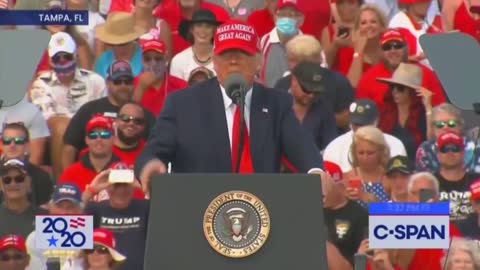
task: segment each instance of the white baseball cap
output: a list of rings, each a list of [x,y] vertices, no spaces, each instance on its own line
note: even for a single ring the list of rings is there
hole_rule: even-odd
[[[72,37],[67,33],[63,32],[59,32],[54,34],[53,34],[50,40],[48,47],[48,51],[49,57],[53,57],[56,54],[60,52],[70,53],[71,54],[75,54],[76,52],[76,44]]]

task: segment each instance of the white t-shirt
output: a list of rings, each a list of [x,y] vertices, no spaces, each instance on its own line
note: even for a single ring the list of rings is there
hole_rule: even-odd
[[[88,19],[89,19],[88,25],[79,25],[75,26],[80,35],[85,39],[92,50],[95,48],[95,27],[100,24],[103,24],[105,21],[103,17],[97,12],[89,11],[89,15]]]
[[[171,75],[182,79],[188,81],[191,72],[198,67],[202,66],[195,61],[193,51],[191,46],[183,51],[174,56],[171,62],[170,71]],[[215,72],[213,69],[213,63],[211,60],[205,67],[210,70],[215,74]]]
[[[25,96],[20,102],[13,106],[0,108],[0,136],[3,131],[3,124],[5,123],[22,122],[28,130],[31,139],[45,138],[50,136],[50,132],[47,124],[40,110],[36,106],[29,102]]]
[[[340,166],[343,172],[347,172],[352,169],[351,165],[349,161],[350,149],[353,139],[353,131],[350,131],[338,137],[328,144],[324,151],[323,155],[323,159],[327,161],[333,162]],[[390,148],[391,157],[398,155],[407,156],[406,151],[404,146],[402,142],[397,138],[388,134],[384,133],[385,139]]]

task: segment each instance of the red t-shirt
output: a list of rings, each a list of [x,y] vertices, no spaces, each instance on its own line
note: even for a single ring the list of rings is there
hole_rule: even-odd
[[[256,31],[259,38],[263,37],[264,35],[269,33],[275,26],[273,18],[267,9],[260,9],[262,10],[257,10],[251,13],[247,19],[247,23],[251,25],[255,30]]]
[[[76,184],[82,193],[85,191],[87,185],[90,184],[97,174],[98,174],[93,167],[89,159],[89,154],[83,154],[78,162],[76,162],[67,168],[65,170],[61,175],[58,180],[58,184],[69,183]],[[141,190],[135,189],[133,196],[133,198],[138,199],[143,199],[146,197]],[[104,169],[108,169],[112,164],[122,161],[116,156],[112,156],[111,160]]]
[[[322,0],[302,0],[298,2],[305,14],[305,19],[304,23],[301,28],[303,33],[312,35],[320,39],[322,30],[325,27],[331,22],[331,12],[330,1]]]
[[[143,149],[146,142],[142,139],[136,147],[128,150],[122,149],[114,145],[112,151],[113,155],[117,156],[118,157],[129,166],[129,168],[133,169],[133,168],[135,161]]]
[[[146,89],[144,94],[140,103],[143,107],[151,112],[156,116],[160,113],[165,99],[167,95],[181,89],[188,87],[188,83],[181,79],[171,75],[167,73],[167,76],[164,81],[160,89],[155,89],[152,87]],[[134,80],[134,87],[137,87],[139,79],[141,75],[140,73]]]
[[[474,19],[469,13],[466,5],[464,0],[462,3],[457,9],[455,13],[453,24],[454,29],[471,36],[479,42],[480,42],[480,19]]]
[[[384,95],[388,88],[387,84],[378,82],[376,78],[390,78],[394,72],[388,71],[383,63],[378,63],[363,74],[357,86],[356,93],[356,98],[367,98],[373,100],[377,105],[379,111],[382,111],[384,104]],[[430,69],[423,65],[418,64],[423,70],[422,86],[433,92],[432,101],[432,105],[435,106],[445,102],[446,100],[442,87],[437,77]]]
[[[178,28],[179,24],[184,17],[182,13],[179,5],[176,0],[163,0],[160,4],[155,11],[155,15],[159,18],[163,19],[168,23],[170,27],[172,32],[172,36],[173,52],[174,55],[186,49],[192,45],[181,37],[178,32]],[[217,21],[223,22],[229,20],[229,15],[223,8],[219,6],[205,1],[201,1],[200,5],[200,9],[206,9],[211,11],[216,17]]]

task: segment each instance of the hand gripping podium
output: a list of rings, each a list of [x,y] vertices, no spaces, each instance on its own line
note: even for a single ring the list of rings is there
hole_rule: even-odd
[[[327,270],[327,264],[325,246],[326,238],[323,211],[320,175],[268,174],[240,175],[226,174],[173,174],[153,177],[151,181],[151,201],[144,270],[195,270],[199,269],[218,270],[272,269],[279,270]]]

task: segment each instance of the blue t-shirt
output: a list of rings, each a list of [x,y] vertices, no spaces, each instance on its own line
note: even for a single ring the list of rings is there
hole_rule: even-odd
[[[102,53],[98,59],[97,60],[94,67],[94,71],[99,74],[105,79],[106,79],[108,67],[113,63],[115,59],[114,58],[113,50],[111,49]],[[133,56],[130,60],[130,64],[132,68],[133,74],[135,76],[137,76],[142,70],[142,52],[140,46],[136,46],[136,48]]]

